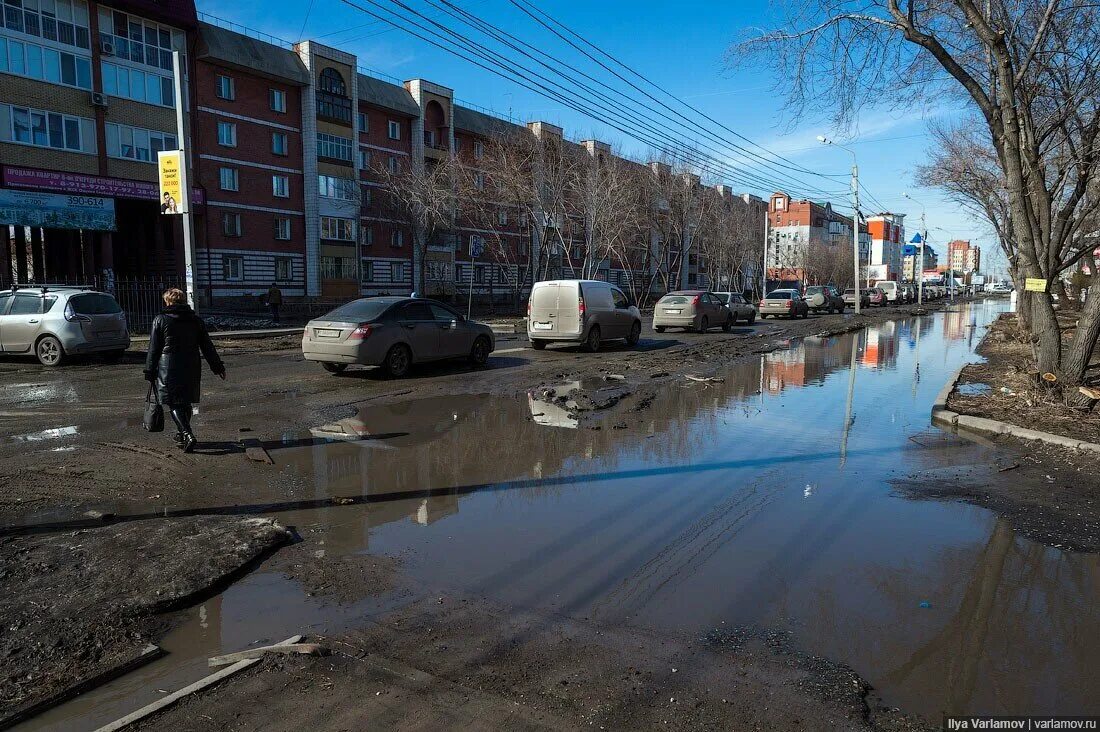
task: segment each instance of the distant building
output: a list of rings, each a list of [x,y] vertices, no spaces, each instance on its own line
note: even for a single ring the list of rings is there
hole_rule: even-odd
[[[954,240],[949,243],[947,268],[959,273],[975,272],[980,271],[980,248],[965,240]]]
[[[902,281],[907,282],[916,282],[917,278],[916,274],[920,268],[919,245],[910,244],[903,247],[902,266]],[[937,270],[938,265],[938,256],[935,250],[930,246],[924,244],[924,268],[925,272]]]
[[[885,212],[868,218],[867,225],[871,240],[870,265],[877,268],[885,276],[875,278],[896,281],[902,276],[902,251],[905,240],[904,215]]]
[[[768,208],[769,233],[768,238],[768,279],[773,280],[803,280],[807,253],[815,246],[837,247],[844,246],[850,252],[852,237],[852,218],[836,212],[830,202],[811,201],[806,199],[795,199],[783,192],[776,192],[771,197]],[[871,256],[872,239],[865,225],[860,225],[860,263],[867,264]]]

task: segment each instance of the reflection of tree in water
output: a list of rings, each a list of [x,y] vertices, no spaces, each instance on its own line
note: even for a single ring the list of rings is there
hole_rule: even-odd
[[[867,581],[875,596],[859,606],[852,602],[853,582],[843,595],[830,588],[814,596],[815,616],[808,621],[807,635],[823,639],[862,638],[856,649],[848,648],[848,660],[894,704],[930,715],[976,713],[1095,713],[1100,705],[1095,694],[1100,681],[1095,660],[1100,654],[1100,558],[1092,555],[1068,554],[1016,537],[1007,522],[998,518],[985,545],[975,549],[944,552],[930,570],[919,574],[911,569],[871,568]],[[938,620],[940,609],[955,608],[937,630],[926,627]],[[917,607],[922,598],[931,601],[931,610]],[[914,642],[924,628],[931,637]]]

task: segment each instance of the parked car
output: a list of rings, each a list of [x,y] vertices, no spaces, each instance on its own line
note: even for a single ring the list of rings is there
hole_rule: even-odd
[[[700,290],[682,290],[668,293],[657,302],[654,309],[653,324],[654,330],[659,333],[670,327],[677,327],[702,333],[719,324],[727,333],[732,327],[734,322],[733,314],[716,294]]]
[[[845,308],[845,302],[839,291],[831,285],[806,287],[804,294],[804,299],[809,307],[816,312],[843,312]]]
[[[854,308],[856,298],[855,297],[855,288],[847,288],[844,292],[843,297],[845,304]],[[870,301],[869,290],[865,289],[860,289],[860,307],[865,308],[870,306]]]
[[[51,367],[60,365],[71,355],[98,353],[114,358],[121,357],[130,344],[127,320],[122,308],[111,294],[84,287],[49,286],[19,287],[0,292],[0,352],[7,354],[26,354],[36,356],[41,364]]]
[[[867,292],[869,301],[869,305],[884,307],[887,303],[886,296],[882,289],[875,287],[871,287]]]
[[[754,323],[757,313],[755,306],[746,299],[741,293],[731,292],[716,292],[711,294],[715,294],[727,307],[731,311],[734,323],[739,320],[743,320],[750,325]]]
[[[887,304],[900,304],[905,301],[902,287],[899,283],[892,281],[882,281],[876,284],[876,287],[882,291],[886,299]]]
[[[914,284],[906,284],[902,286],[903,288],[903,293],[904,297],[903,302],[908,303],[914,303],[917,299],[917,286]]]
[[[639,342],[641,330],[641,314],[633,301],[618,288],[599,280],[555,280],[534,283],[528,304],[527,330],[533,348],[540,351],[550,342],[583,344],[588,351],[597,352],[604,340],[624,339],[632,347]]]
[[[797,290],[780,289],[768,293],[759,305],[759,313],[761,318],[765,318],[770,315],[777,316],[782,315],[791,318],[800,317],[807,318],[809,311],[809,306],[806,301]]]
[[[492,328],[484,324],[468,320],[445,304],[427,299],[388,296],[363,298],[349,302],[308,323],[304,329],[302,345],[304,359],[319,362],[330,373],[343,372],[349,364],[381,366],[393,377],[405,376],[413,364],[447,359],[466,358],[476,366],[484,365],[496,345]]]

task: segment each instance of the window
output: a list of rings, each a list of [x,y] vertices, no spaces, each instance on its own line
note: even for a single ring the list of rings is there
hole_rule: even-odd
[[[356,275],[354,259],[347,257],[335,257],[321,256],[320,269],[322,279],[355,279]]]
[[[323,216],[319,218],[321,231],[320,236],[323,239],[345,241],[355,241],[354,226],[354,222],[349,219]]]
[[[281,281],[286,282],[292,280],[293,266],[292,268],[293,261],[291,257],[275,257],[275,277],[276,281]]]
[[[219,171],[219,185],[221,190],[230,191],[239,191],[239,177],[237,168],[225,167],[221,167]]]
[[[222,260],[223,279],[226,281],[239,281],[243,280],[243,257],[223,255]]]
[[[473,265],[470,265],[472,269],[472,276],[474,284],[480,284],[484,283],[485,267]]]
[[[365,170],[369,169],[371,164],[371,150],[364,148],[359,148],[359,168]]]
[[[239,237],[242,235],[241,222],[241,218],[240,214],[234,213],[223,213],[222,219],[223,229],[223,235],[230,237]]]
[[[406,279],[405,270],[405,263],[401,262],[391,262],[391,281],[401,283]]]
[[[619,289],[611,288],[612,299],[616,308],[629,308],[629,300]]]
[[[288,176],[282,175],[272,175],[273,196],[278,197],[289,198],[289,181]]]
[[[388,160],[388,169],[391,174],[395,174],[398,172],[399,166],[398,160],[396,156],[390,156]]]
[[[17,143],[89,153],[96,152],[96,138],[93,120],[41,110],[13,106],[0,103],[0,141]]]
[[[393,120],[388,120],[388,138],[394,140],[401,140],[401,126],[400,122]]]
[[[114,56],[119,58],[171,72],[173,68],[172,50],[177,49],[183,51],[185,47],[183,32],[145,20],[141,18],[100,6],[99,17],[100,43],[109,45]]]
[[[349,138],[345,138],[325,133],[318,133],[317,138],[318,143],[317,148],[317,154],[319,158],[324,158],[351,163],[352,159],[352,142]]]
[[[317,95],[317,113],[319,117],[347,123],[351,123],[351,100],[347,95],[346,86],[342,75],[335,68],[327,67],[320,74]]]
[[[364,223],[360,225],[361,237],[361,244],[364,246],[373,246],[373,227],[369,224]]]
[[[6,9],[0,4],[0,28],[6,26],[9,30],[84,49],[90,49],[89,16],[87,4],[81,0],[60,0],[37,2],[33,0],[25,0],[21,3],[14,0],[8,0]]]
[[[106,62],[101,62],[104,94],[141,102],[170,107],[174,106],[174,86],[172,78]],[[66,69],[62,66],[61,72],[64,81]]]
[[[269,89],[269,105],[271,110],[280,113],[286,113],[286,92],[278,89]]]
[[[283,156],[288,155],[288,137],[286,133],[278,132],[272,132],[272,153]]]
[[[234,78],[220,74],[216,76],[216,97],[227,100],[235,100],[235,87]]]
[[[361,262],[361,278],[363,283],[371,282],[374,281],[374,261],[364,259]]]
[[[27,315],[40,314],[49,311],[56,300],[56,297],[44,297],[40,294],[20,293],[16,293],[8,315]]]
[[[475,187],[479,190],[483,190],[485,186],[485,178],[484,173],[479,171],[475,173],[473,179]]]
[[[353,180],[327,175],[318,175],[319,196],[339,200],[351,201],[355,200],[355,190],[356,182]]]
[[[501,208],[498,212],[498,225],[503,226],[507,226],[509,218],[507,210]]]
[[[474,154],[474,158],[481,158],[484,152],[484,144],[480,141],[475,141],[473,146]]]
[[[398,248],[402,247],[404,242],[403,231],[398,229],[391,232],[391,247]]]
[[[367,114],[363,112],[359,112],[357,115],[357,121],[359,132],[364,133],[369,132],[369,119]]]
[[[219,121],[217,125],[218,142],[220,146],[235,147],[237,143],[236,124],[229,122]]]
[[[162,150],[177,150],[177,141],[174,135],[162,132],[107,122],[105,129],[108,156],[154,163],[157,159],[157,153]]]
[[[291,240],[291,218],[284,216],[275,216],[274,221],[274,238],[277,240]]]
[[[370,188],[365,186],[361,186],[361,194],[362,198],[361,205],[364,207],[369,207],[372,201],[372,193]]]
[[[31,43],[0,37],[0,71],[54,83],[91,90],[91,59]]]

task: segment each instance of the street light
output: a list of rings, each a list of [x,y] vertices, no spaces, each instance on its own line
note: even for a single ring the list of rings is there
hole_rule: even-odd
[[[820,143],[837,147],[851,154],[853,160],[852,169],[852,181],[853,225],[854,295],[854,311],[857,316],[861,313],[861,300],[859,268],[860,264],[859,249],[859,223],[858,168],[855,152],[848,148],[837,144],[830,139],[822,135],[818,135],[817,139]]]
[[[902,192],[903,197],[920,205],[922,212],[921,216],[922,226],[922,237],[919,255],[919,274],[917,275],[918,283],[918,307],[921,307],[923,303],[923,283],[924,261],[924,254],[927,241],[926,208],[924,204],[914,198],[907,192]]]

